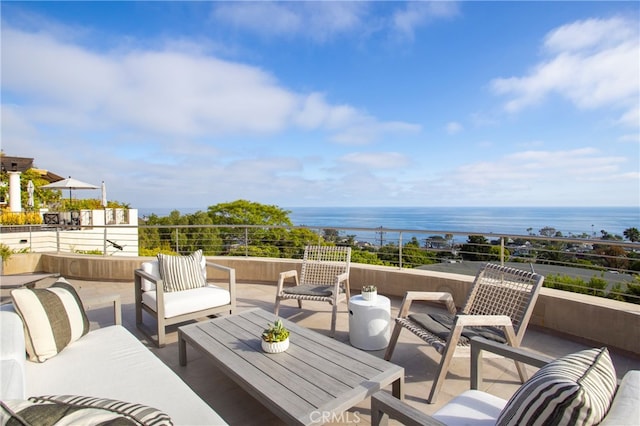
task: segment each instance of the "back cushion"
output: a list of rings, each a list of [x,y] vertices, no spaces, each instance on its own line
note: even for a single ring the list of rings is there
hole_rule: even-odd
[[[143,271],[159,279],[160,279],[160,274],[159,270],[158,261],[157,260],[153,261],[147,262],[142,263],[141,268]],[[143,291],[155,291],[155,283],[145,279],[142,279],[141,286]]]
[[[615,370],[607,349],[602,348],[581,351],[555,360],[540,369],[524,384],[519,389],[508,402],[497,420],[497,425],[552,424],[555,425],[596,425],[603,419],[609,409],[616,390],[617,382]]]
[[[187,256],[176,256],[161,254],[157,254],[160,275],[164,284],[164,291],[168,292],[179,291],[202,287],[206,286],[206,277],[203,271],[203,263],[207,263],[202,254],[202,250],[199,250]]]
[[[88,333],[89,329],[89,322],[81,301],[75,290],[64,278],[60,279],[50,287],[45,289],[28,289],[24,288],[13,290],[11,294],[14,306],[24,323],[25,335],[25,345],[30,361],[43,362],[59,353],[68,345]]]

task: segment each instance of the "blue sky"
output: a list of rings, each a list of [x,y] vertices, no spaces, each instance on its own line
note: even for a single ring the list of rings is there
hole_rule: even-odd
[[[2,149],[6,155],[33,157],[38,167],[95,184],[106,181],[109,197],[135,207],[196,208],[242,199],[286,207],[307,206],[640,206],[640,2],[341,2],[1,2]]]

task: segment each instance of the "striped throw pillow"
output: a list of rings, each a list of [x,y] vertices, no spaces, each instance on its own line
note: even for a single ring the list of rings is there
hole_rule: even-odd
[[[612,402],[617,386],[616,373],[607,348],[595,348],[571,354],[553,361],[536,372],[510,399],[497,420],[497,425],[532,425],[536,424],[561,425],[594,425],[599,423],[605,416]]]
[[[32,397],[27,400],[14,400],[1,402],[2,415],[8,424],[35,424],[56,426],[61,425],[103,425],[168,426],[173,424],[170,417],[165,413],[154,408],[143,405],[102,398],[63,395],[61,396],[48,396]]]
[[[88,333],[89,329],[89,322],[81,301],[76,291],[64,278],[61,278],[50,287],[45,289],[16,289],[11,292],[14,306],[23,321],[25,329],[25,345],[30,361],[43,362],[55,356],[68,345]]]
[[[198,250],[191,254],[186,256],[177,256],[162,254],[157,254],[160,276],[163,281],[163,288],[165,292],[169,292],[182,291],[206,286],[206,280],[202,266],[203,259],[202,250]]]

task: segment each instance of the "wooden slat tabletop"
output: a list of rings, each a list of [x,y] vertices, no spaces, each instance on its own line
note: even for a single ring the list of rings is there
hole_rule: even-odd
[[[290,347],[286,352],[275,354],[264,353],[261,348],[261,332],[277,319],[272,313],[259,309],[252,309],[241,313],[184,326],[179,328],[180,365],[186,365],[186,342],[206,355],[232,379],[283,420],[291,424],[318,424],[318,420],[328,413],[338,414],[352,407],[377,391],[391,384],[395,395],[402,399],[402,387],[404,380],[403,368],[355,348],[283,319],[290,332]]]

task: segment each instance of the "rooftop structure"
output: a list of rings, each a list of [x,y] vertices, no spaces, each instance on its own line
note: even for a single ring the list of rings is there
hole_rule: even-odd
[[[0,157],[0,170],[3,172],[8,172],[12,171],[17,172],[24,172],[30,169],[34,169],[38,171],[43,178],[50,182],[54,182],[64,179],[60,176],[47,170],[39,169],[34,166],[34,159],[32,158],[9,156],[2,154]]]

